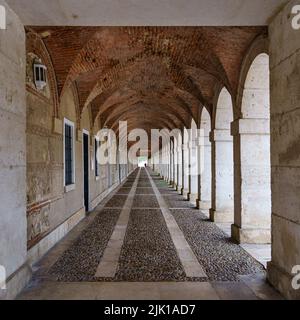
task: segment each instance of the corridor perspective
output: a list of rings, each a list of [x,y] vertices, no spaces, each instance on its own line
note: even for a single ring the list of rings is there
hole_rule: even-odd
[[[296,300],[300,298],[300,13],[300,2],[296,0],[192,0],[185,7],[182,0],[166,0],[152,7],[151,1],[141,0],[133,6],[132,1],[72,0],[0,0],[0,299],[10,300]]]
[[[194,208],[190,202],[186,201],[155,173],[149,169],[135,170],[114,194],[97,207],[84,226],[79,226],[40,263],[31,285],[19,298],[26,299],[158,299],[166,300],[173,299],[281,299],[280,295],[263,282],[263,266],[248,254],[239,246],[231,242],[228,236],[224,233],[203,214]]]

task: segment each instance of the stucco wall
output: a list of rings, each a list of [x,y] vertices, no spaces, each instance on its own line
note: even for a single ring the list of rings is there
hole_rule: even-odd
[[[47,86],[42,90],[36,90],[33,78],[33,64],[36,58],[42,58],[35,53],[27,51],[27,81],[26,85],[27,91],[26,103],[27,117],[26,131],[27,139],[27,241],[30,263],[34,263],[64,235],[56,231],[74,216],[77,223],[85,214],[83,193],[83,155],[82,134],[83,130],[89,131],[89,210],[94,209],[112,187],[116,186],[119,181],[118,166],[114,165],[99,166],[99,178],[95,178],[94,138],[100,128],[99,124],[92,125],[89,108],[85,108],[80,117],[78,113],[77,99],[71,87],[66,89],[60,99],[58,115],[55,114],[54,93],[51,89],[49,71]],[[64,186],[63,141],[63,123],[64,117],[75,124],[75,189],[66,193]],[[28,46],[29,50],[34,51],[32,46]],[[63,229],[65,233],[70,230]],[[43,63],[47,63],[41,59]]]
[[[299,3],[299,1],[291,1],[270,25],[271,91],[271,153],[272,175],[272,261],[269,267],[269,280],[288,298],[300,298],[300,292],[293,289],[291,285],[293,266],[300,264],[300,147],[300,50],[300,31],[292,29],[291,22],[293,17],[290,13],[292,6]]]
[[[0,264],[6,268],[7,284],[6,298],[13,297],[24,284],[26,280],[25,274],[20,275],[26,261],[27,254],[26,245],[26,146],[25,138],[26,120],[25,95],[25,38],[24,29],[18,18],[7,6],[4,1],[0,0],[0,5],[6,6],[7,30],[0,30]],[[4,293],[0,289],[0,296]],[[18,278],[17,284],[14,280]]]

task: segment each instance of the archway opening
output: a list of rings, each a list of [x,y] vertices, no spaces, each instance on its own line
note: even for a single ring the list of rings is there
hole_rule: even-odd
[[[148,164],[148,158],[144,156],[140,156],[139,158],[138,156],[138,167],[142,168],[147,166]]]
[[[235,216],[235,225],[238,232],[238,237],[235,236],[239,242],[256,243],[270,243],[271,239],[270,233],[271,219],[271,171],[270,148],[270,95],[269,64],[269,56],[264,53],[257,56],[252,63],[247,74],[244,86],[241,106],[242,116],[234,127],[235,138],[238,137],[240,174],[238,184],[240,188]]]
[[[188,147],[187,145],[189,152],[189,189],[188,200],[195,205],[198,198],[199,179],[199,155],[198,144],[199,134],[197,125],[194,119],[192,119],[191,123],[191,127],[189,131],[189,138]]]
[[[232,97],[226,88],[223,88],[219,95],[216,108],[215,121],[215,127],[212,133],[211,139],[212,143],[212,207],[210,211],[210,219],[215,222],[220,223],[233,223],[234,211],[234,190],[233,167],[233,139],[231,135],[231,124],[233,120],[233,112]]]
[[[203,108],[201,114],[200,127],[202,139],[201,138],[200,161],[200,197],[199,201],[198,206],[201,210],[203,212],[208,215],[211,207],[211,198],[212,194],[211,192],[212,186],[211,179],[212,181],[211,164],[211,150],[212,152],[210,139],[211,125],[211,118],[209,113],[206,108]]]

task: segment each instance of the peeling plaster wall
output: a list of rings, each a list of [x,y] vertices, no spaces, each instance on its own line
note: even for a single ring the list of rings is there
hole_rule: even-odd
[[[287,297],[300,299],[300,290],[294,290],[291,285],[293,266],[300,264],[300,89],[300,30],[293,30],[291,24],[292,19],[291,10],[293,5],[299,4],[299,1],[291,1],[279,15],[275,18],[270,27],[271,89],[271,153],[272,175],[272,261],[268,267],[268,275],[270,282]]]
[[[54,130],[54,107],[49,84],[41,91],[36,90],[33,81],[32,69],[33,55],[29,54],[27,58],[27,156],[27,242],[29,250],[40,244],[42,240],[71,218],[78,215],[82,217],[85,215],[83,200],[83,167],[82,134],[83,129],[90,133],[90,150],[89,154],[90,160],[89,191],[90,209],[94,208],[101,200],[110,187],[115,186],[119,182],[118,177],[117,166],[100,166],[99,179],[95,178],[94,141],[95,135],[101,127],[91,128],[88,107],[82,114],[80,121],[80,128],[78,128],[78,116],[76,112],[75,99],[71,88],[67,89],[61,98],[60,105],[60,119],[56,119],[56,126]],[[75,189],[66,193],[64,186],[63,143],[63,118],[65,118],[75,123]],[[30,252],[30,262],[32,263],[39,259],[58,239],[52,239],[42,250],[32,250],[37,253]],[[110,170],[111,184],[108,180],[109,176],[108,169]]]

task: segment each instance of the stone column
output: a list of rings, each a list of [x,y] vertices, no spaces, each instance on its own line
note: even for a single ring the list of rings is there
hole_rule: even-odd
[[[161,151],[161,165],[160,163],[161,171],[161,176],[164,180],[164,173],[165,175],[164,169],[165,169],[164,165],[165,167],[164,163],[165,159],[164,148],[162,148]]]
[[[160,173],[159,164],[159,153],[156,153],[154,156],[154,165],[155,171],[158,175]]]
[[[172,143],[171,142],[168,146],[169,158],[169,181],[168,181],[171,186],[173,185],[174,179],[173,175],[174,171],[173,164],[172,147]]]
[[[233,179],[233,138],[230,133],[230,130],[216,129],[211,133],[210,138],[212,145],[212,207],[210,210],[210,219],[215,222],[232,223],[234,219]]]
[[[174,145],[173,151],[174,165],[174,189],[177,190],[178,184],[178,160],[177,147],[177,143],[175,140]]]
[[[183,187],[182,194],[184,197],[184,198],[188,199],[189,189],[189,174],[190,170],[189,165],[189,149],[187,144],[184,144],[183,147]]]
[[[168,181],[168,157],[166,147],[164,147],[163,150],[163,176],[165,181]]]
[[[164,174],[163,169],[163,149],[159,150],[159,165],[160,175],[162,179],[163,177],[163,172]]]
[[[182,146],[183,145],[179,144],[177,146],[177,157],[178,175],[178,181],[177,190],[180,194],[182,193],[183,185],[183,166],[182,157],[183,155]]]
[[[170,147],[170,173],[171,177],[170,180],[170,184],[173,188],[175,185],[175,169],[174,152],[174,144],[171,140]]]
[[[270,158],[265,156],[269,154],[270,146],[270,121],[267,119],[240,119],[232,122],[232,134],[234,137],[234,199],[235,199],[234,222],[232,226],[232,238],[240,243],[271,243],[271,238],[270,234],[271,214]]]
[[[26,67],[25,36],[24,27],[19,19],[3,0],[0,0],[0,5],[5,7],[6,13],[6,30],[0,30],[0,115],[1,122],[0,127],[0,237],[0,270],[1,282],[6,280],[6,290],[0,290],[0,299],[12,299],[23,289],[30,277],[30,270],[27,263],[27,230],[26,207],[26,114],[25,71]]]
[[[196,205],[196,201],[198,197],[198,184],[199,180],[198,169],[198,139],[196,138],[192,138],[191,136],[191,141],[189,145],[189,157],[190,161],[189,168],[190,175],[189,176],[189,187],[188,200]]]
[[[211,207],[211,200],[212,178],[212,173],[211,175],[212,168],[211,164],[212,154],[212,149],[210,140],[209,133],[203,130],[204,135],[202,140],[199,149],[199,155],[198,153],[200,173],[199,178],[199,184],[197,204],[197,208],[208,214]]]
[[[166,182],[169,182],[170,176],[170,159],[169,148],[167,145],[165,148],[165,162],[166,160],[165,169],[165,173],[166,179],[165,177]]]
[[[300,30],[294,30],[291,26],[292,19],[296,16],[291,15],[292,7],[300,3],[296,0],[289,2],[271,23],[269,30],[270,41],[271,71],[271,160],[272,192],[272,260],[268,267],[268,280],[288,299],[300,299],[300,290],[293,289],[292,282],[297,272],[295,266],[300,265],[300,143],[300,97],[299,93],[300,83]]]

